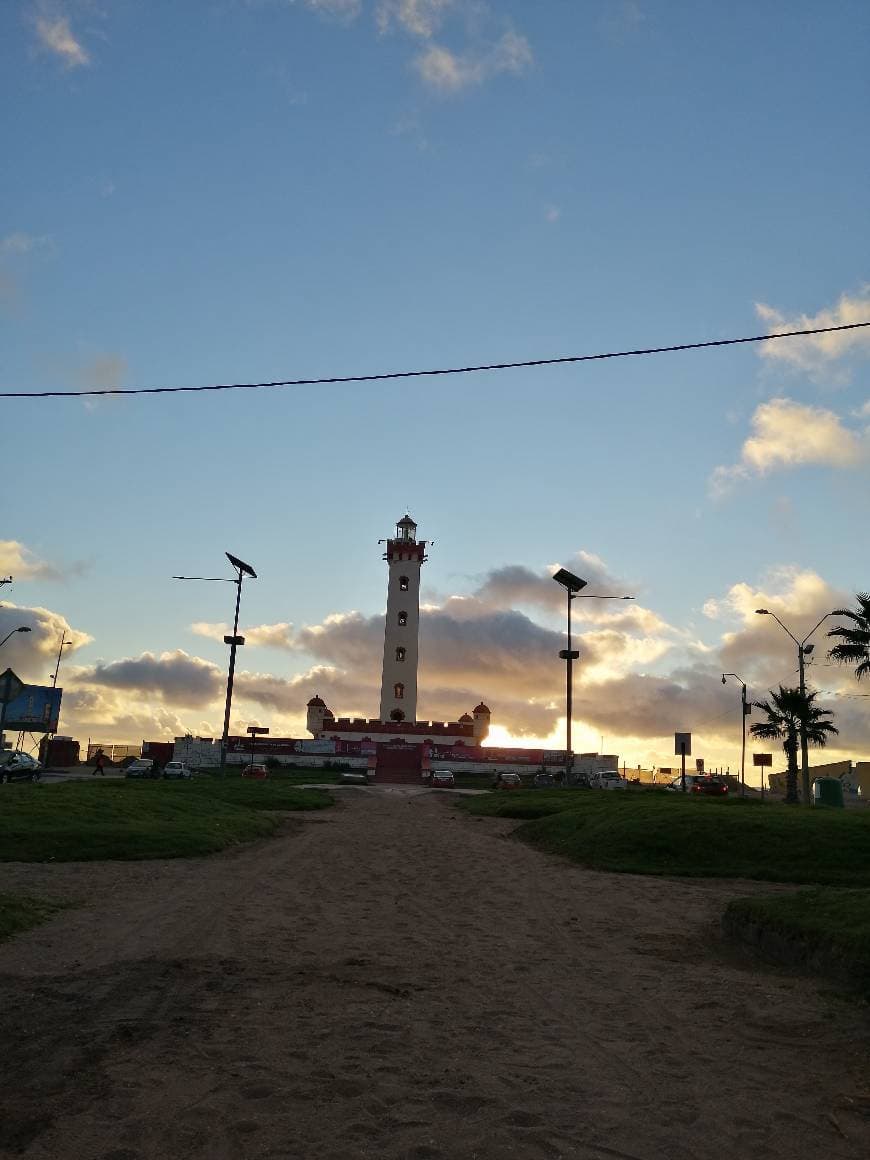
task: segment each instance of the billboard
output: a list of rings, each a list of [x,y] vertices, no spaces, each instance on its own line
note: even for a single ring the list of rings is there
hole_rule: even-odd
[[[62,689],[48,686],[25,685],[20,695],[6,705],[4,729],[10,731],[24,731],[32,733],[55,733],[58,729],[59,714],[62,694]]]

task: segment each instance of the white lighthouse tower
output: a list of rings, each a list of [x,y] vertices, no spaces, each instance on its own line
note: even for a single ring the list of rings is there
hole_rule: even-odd
[[[397,524],[395,538],[386,540],[386,550],[383,558],[388,562],[389,572],[380,708],[381,722],[416,721],[420,568],[427,558],[425,553],[426,541],[416,541],[416,524],[407,513]]]

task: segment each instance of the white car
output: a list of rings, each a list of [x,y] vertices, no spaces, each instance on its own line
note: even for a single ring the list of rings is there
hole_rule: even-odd
[[[171,761],[166,763],[163,772],[163,779],[190,779],[192,776],[192,772],[183,762],[177,761]]]
[[[615,790],[627,788],[628,784],[627,780],[621,777],[618,771],[602,771],[590,775],[588,780],[591,788],[596,789]]]

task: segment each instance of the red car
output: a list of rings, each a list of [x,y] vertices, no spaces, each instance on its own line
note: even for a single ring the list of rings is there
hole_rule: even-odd
[[[260,764],[249,764],[243,768],[241,776],[248,779],[266,779],[268,775],[267,766]]]
[[[728,787],[727,782],[719,778],[713,777],[702,777],[694,779],[691,789],[691,794],[714,796],[724,796],[728,794]]]

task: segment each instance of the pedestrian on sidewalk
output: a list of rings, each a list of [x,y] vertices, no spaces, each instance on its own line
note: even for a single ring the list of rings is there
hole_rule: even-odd
[[[104,776],[104,758],[102,749],[97,749],[95,756],[95,765],[92,773],[92,777],[98,773],[102,776]]]

